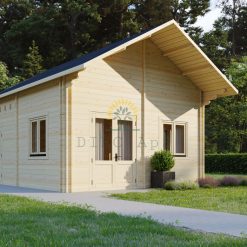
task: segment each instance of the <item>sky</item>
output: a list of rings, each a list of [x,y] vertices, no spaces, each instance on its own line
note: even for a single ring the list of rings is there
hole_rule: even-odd
[[[217,0],[211,0],[210,3],[210,10],[205,16],[201,17],[200,16],[195,24],[195,26],[201,26],[204,30],[204,32],[208,32],[209,31],[213,28],[213,24],[216,19],[221,16],[221,9],[215,5],[219,1]]]

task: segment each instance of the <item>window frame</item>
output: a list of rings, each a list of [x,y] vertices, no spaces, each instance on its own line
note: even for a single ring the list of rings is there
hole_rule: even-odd
[[[162,145],[160,145],[163,151],[164,149],[164,125],[171,125],[171,149],[170,151],[174,157],[187,157],[188,155],[187,150],[188,152],[188,147],[187,143],[188,139],[187,134],[188,133],[187,126],[188,126],[187,122],[179,122],[173,121],[175,122],[169,121],[162,121]],[[176,150],[176,128],[177,124],[179,126],[184,126],[184,152],[182,153],[177,153]]]
[[[42,117],[31,118],[29,122],[30,122],[30,126],[29,135],[30,136],[29,141],[29,157],[32,158],[47,158],[48,141],[47,124],[47,116],[40,116]],[[41,121],[45,121],[45,152],[41,152],[40,149],[40,123]],[[36,146],[37,152],[33,152],[32,149],[32,141],[33,134],[32,129],[32,125],[35,121],[37,124],[36,137],[37,135],[37,142]]]

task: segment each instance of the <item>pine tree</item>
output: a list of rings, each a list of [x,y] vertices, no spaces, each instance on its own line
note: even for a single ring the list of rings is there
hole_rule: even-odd
[[[154,27],[172,19],[176,20],[181,26],[186,28],[186,32],[192,28],[191,25],[197,21],[198,16],[202,16],[206,14],[209,10],[209,6],[210,0],[140,0],[134,5],[136,6],[137,18],[142,25],[143,29]]]
[[[32,44],[29,48],[29,51],[26,56],[23,62],[23,74],[24,78],[28,78],[33,76],[39,73],[43,70],[42,63],[43,63],[43,59],[41,55],[39,53],[39,49],[34,40],[33,39]]]
[[[133,4],[139,0],[104,0],[98,1],[94,0],[94,2],[98,4],[98,11],[100,15],[101,19],[96,32],[96,41],[97,39],[96,48],[100,48],[108,44],[121,39],[125,38],[130,35],[140,32],[140,27],[136,17],[136,6]]]
[[[246,54],[247,49],[246,48],[247,39],[246,38],[246,33],[247,27],[246,29],[247,7],[247,3],[246,1],[234,0],[221,0],[220,3],[220,7],[222,7],[222,10],[223,16],[221,19],[222,24],[221,24],[224,29],[228,31],[228,40],[231,44],[231,55],[234,56],[238,56],[242,54]]]
[[[157,0],[142,0],[137,2],[135,8],[136,6],[137,19],[140,24],[141,24],[141,28],[145,30],[145,29],[152,28],[172,19],[173,19],[173,17],[171,11],[171,1]]]
[[[21,78],[17,77],[9,77],[9,74],[6,64],[4,64],[4,63],[0,61],[0,91],[1,91],[11,86],[16,84]]]

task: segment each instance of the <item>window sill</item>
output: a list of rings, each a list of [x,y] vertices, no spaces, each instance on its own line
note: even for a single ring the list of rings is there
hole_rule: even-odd
[[[48,158],[47,154],[30,154],[28,157],[29,160],[48,160]]]

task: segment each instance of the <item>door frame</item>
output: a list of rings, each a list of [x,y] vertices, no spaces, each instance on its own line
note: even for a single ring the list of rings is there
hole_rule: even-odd
[[[111,183],[107,186],[102,185],[102,189],[106,187],[109,188],[124,188],[128,186],[132,188],[137,187],[137,130],[136,132],[137,124],[137,116],[131,116],[133,119],[125,121],[132,121],[132,160],[120,161],[122,160],[115,161],[115,153],[118,153],[118,147],[114,146],[114,138],[118,138],[118,123],[117,123],[119,119],[114,118],[115,115],[104,112],[91,112],[91,126],[90,131],[94,141],[92,146],[91,157],[91,165],[90,174],[91,188],[98,189],[97,182],[95,179],[94,174],[95,166],[100,165],[108,165],[110,161],[112,164],[112,172]],[[104,160],[98,161],[95,159],[96,143],[96,135],[95,131],[96,125],[96,119],[98,118],[103,119],[112,120],[112,160]],[[116,179],[117,166],[125,166],[129,164],[132,168],[132,179],[131,183],[125,182],[127,183],[119,183]]]

